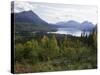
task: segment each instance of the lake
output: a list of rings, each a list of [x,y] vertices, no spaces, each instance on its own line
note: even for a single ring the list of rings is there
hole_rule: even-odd
[[[83,32],[82,30],[75,28],[57,28],[59,29],[55,32],[47,32],[50,33],[58,34],[62,34],[69,35],[67,34],[75,36],[80,37]],[[90,33],[90,31],[85,31],[85,35],[89,35]]]

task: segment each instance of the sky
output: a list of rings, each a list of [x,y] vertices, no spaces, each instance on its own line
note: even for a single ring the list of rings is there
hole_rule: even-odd
[[[41,18],[46,21],[46,22],[55,24],[59,22],[66,22],[70,20],[74,20],[81,23],[85,21],[88,21],[94,23],[92,24],[97,24],[97,8],[96,6],[82,5],[62,4],[45,3],[27,2],[19,1],[15,1],[14,6],[14,12],[20,13],[19,12],[32,10],[34,12]]]

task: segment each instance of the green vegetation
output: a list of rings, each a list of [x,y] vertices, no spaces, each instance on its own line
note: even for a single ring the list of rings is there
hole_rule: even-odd
[[[42,25],[40,24],[36,25],[38,24],[29,23],[17,22],[15,24],[16,26],[15,28],[16,32],[17,32],[21,31],[19,32],[25,31],[29,32],[36,31],[40,31],[44,32],[49,31],[47,32],[52,31],[56,31],[56,29],[51,27],[48,23],[48,25]]]
[[[53,71],[70,70],[88,69],[98,68],[97,67],[97,34],[95,30],[88,36],[85,36],[77,37],[65,35],[55,34],[44,34],[38,33],[24,32],[16,33],[15,40],[15,71],[16,73],[31,72],[40,72]]]

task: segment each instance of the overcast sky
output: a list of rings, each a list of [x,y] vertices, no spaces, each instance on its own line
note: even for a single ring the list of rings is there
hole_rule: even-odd
[[[79,22],[82,23],[84,21],[88,21],[94,23],[92,24],[97,24],[97,7],[93,6],[88,6],[78,5],[64,4],[57,4],[45,3],[41,3],[27,2],[16,1],[14,5],[15,5],[14,8],[14,12],[19,12],[31,10],[37,14],[38,16],[44,20],[49,23],[55,23],[59,22],[66,21],[66,22],[70,20],[74,20]]]

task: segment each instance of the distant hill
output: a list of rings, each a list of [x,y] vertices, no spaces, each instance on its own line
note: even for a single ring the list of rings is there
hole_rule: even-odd
[[[80,25],[81,24],[75,21],[72,20],[65,22],[59,22],[55,24],[60,25],[68,27],[79,27]]]
[[[82,24],[81,22],[81,26],[80,29],[83,30],[87,30],[85,31],[90,30],[94,30],[92,29],[96,26],[94,25],[90,22],[86,21],[85,20]]]
[[[63,22],[59,22],[55,24],[62,27],[64,27],[77,28],[78,29],[88,31],[92,30],[95,26],[95,25],[90,22],[86,21],[85,21],[82,23],[77,22],[73,20],[69,20],[71,21]]]

